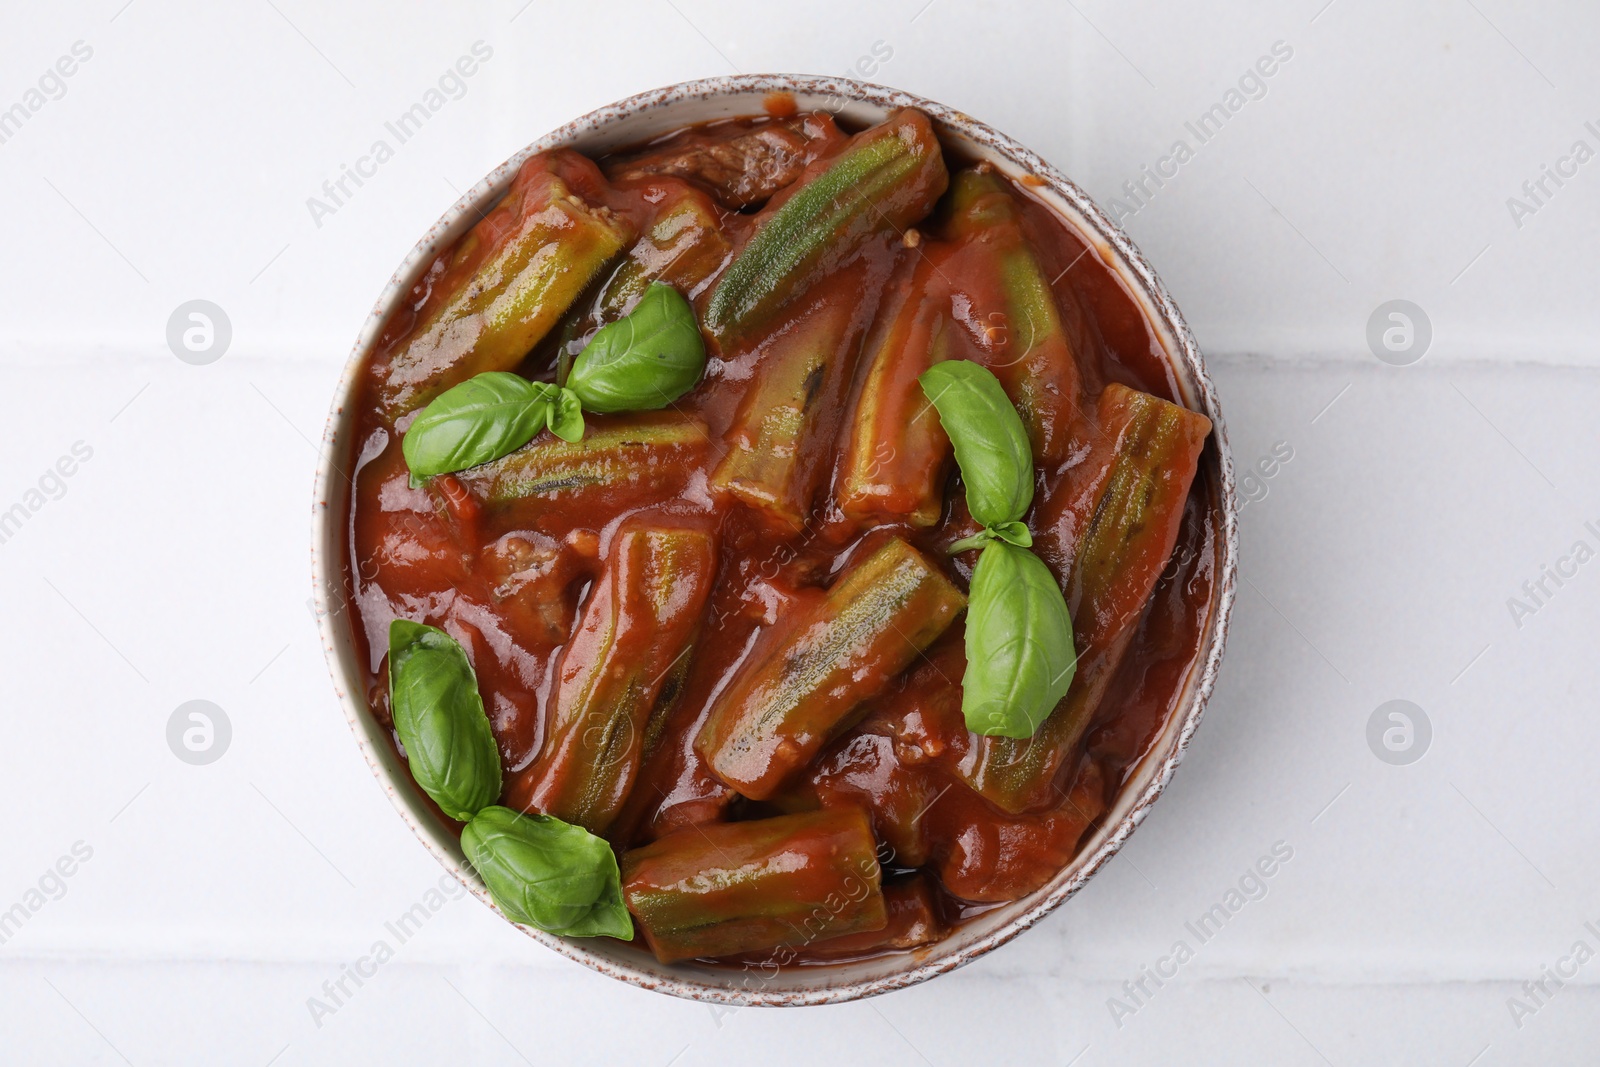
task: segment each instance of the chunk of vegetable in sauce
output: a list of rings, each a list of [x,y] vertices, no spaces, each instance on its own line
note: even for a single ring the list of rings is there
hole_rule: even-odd
[[[881,930],[840,935],[809,945],[810,955],[823,959],[848,959],[876,954],[888,950],[908,950],[935,942],[945,934],[945,927],[937,912],[932,888],[927,877],[915,875],[882,888],[888,922]]]
[[[884,928],[888,921],[875,842],[866,814],[858,809],[841,809],[687,829],[622,855],[623,895],[648,945],[661,962],[783,949],[798,950],[813,942]]]
[[[857,333],[857,306],[837,300],[819,305],[766,344],[758,353],[759,375],[747,391],[725,439],[728,450],[712,475],[712,487],[763,513],[775,526],[796,532],[804,524],[824,470],[817,446],[824,441],[852,363],[850,339]]]
[[[1072,442],[1081,435],[1081,388],[1077,366],[1051,286],[1024,235],[1016,203],[997,174],[980,168],[959,171],[952,182],[948,237],[958,245],[946,269],[961,280],[958,319],[966,325],[981,352],[977,359],[998,377],[1024,420],[1037,461],[1049,468],[1067,457]]]
[[[686,143],[674,143],[609,168],[613,180],[623,182],[655,175],[669,175],[688,179],[711,190],[720,202],[734,210],[758,205],[797,179],[812,160],[836,149],[847,138],[827,115],[814,113],[786,122],[766,124],[744,132],[735,129],[729,137],[707,139],[704,135],[690,133]]]
[[[1105,811],[1103,778],[1097,763],[1090,760],[1065,794],[1057,794],[1050,806],[1038,812],[995,818],[979,798],[964,792],[943,798],[952,802],[937,809],[933,833],[939,841],[936,869],[941,884],[958,899],[982,903],[998,903],[1016,900],[1044,887],[1074,856],[1084,835]]]
[[[842,514],[857,521],[904,521],[919,528],[935,525],[943,512],[943,490],[952,446],[935,410],[918,384],[918,376],[929,367],[950,357],[952,324],[943,305],[948,297],[933,261],[922,257],[890,296],[863,361],[858,390],[843,435],[836,498]]]
[[[584,438],[572,443],[545,434],[512,454],[462,473],[461,481],[490,506],[502,506],[559,496],[582,496],[622,490],[669,492],[685,483],[688,469],[702,458],[711,446],[706,426],[699,418],[670,411],[657,414],[591,418]]]
[[[721,228],[717,210],[703,193],[679,182],[666,186],[654,221],[608,280],[597,302],[597,317],[604,323],[623,317],[642,298],[651,281],[661,281],[689,294],[722,265],[730,248]]]
[[[387,339],[373,363],[379,401],[391,421],[430,402],[437,395],[480,372],[513,370],[633,235],[632,224],[596,200],[605,183],[594,164],[570,150],[535,155],[524,164],[506,197],[450,251],[436,262],[419,286],[421,305],[411,328],[398,337]]]
[[[908,543],[893,537],[847,572],[812,609],[780,624],[782,628],[769,651],[730,680],[695,744],[716,775],[742,795],[757,800],[771,796],[849,722],[850,713],[889,682],[938,637],[965,606],[965,596]]]
[[[708,527],[660,525],[658,519],[629,520],[615,535],[606,564],[559,663],[553,708],[539,759],[510,786],[509,797],[518,807],[554,816],[600,835],[607,830],[634,784],[653,709],[669,675],[691,651],[716,565],[716,538]]]
[[[725,344],[747,336],[770,321],[776,311],[824,273],[840,268],[871,238],[890,230],[897,233],[928,214],[949,181],[938,142],[927,116],[911,109],[892,113],[883,123],[857,135],[839,155],[814,165],[790,196],[764,210],[755,232],[720,278],[705,309],[705,326]]]

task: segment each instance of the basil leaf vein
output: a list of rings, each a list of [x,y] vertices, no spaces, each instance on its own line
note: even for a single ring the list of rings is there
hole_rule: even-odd
[[[449,817],[465,822],[498,798],[502,784],[500,756],[470,662],[461,646],[442,629],[398,618],[389,630],[389,671],[392,717],[415,781]]]

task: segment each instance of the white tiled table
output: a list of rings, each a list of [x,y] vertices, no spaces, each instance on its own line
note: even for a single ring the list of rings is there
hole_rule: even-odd
[[[1582,942],[1600,951],[1600,808],[1594,803],[1600,562],[1588,561],[1519,620],[1507,603],[1581,541],[1600,550],[1598,435],[1600,160],[1562,164],[1579,138],[1600,151],[1600,74],[1592,60],[1600,19],[1590,4],[1459,0],[1196,4],[893,2],[756,7],[717,0],[639,0],[602,17],[545,0],[445,5],[102,0],[11,7],[0,43],[0,110],[21,101],[60,57],[90,51],[0,146],[0,371],[6,386],[0,512],[21,502],[29,516],[0,543],[3,648],[0,910],[22,902],[29,918],[0,947],[0,1060],[9,1063],[896,1063],[1539,1064],[1592,1062],[1600,1028],[1599,961],[1514,1015],[1510,1002]],[[723,1012],[627,988],[553,956],[471,901],[450,901],[333,1015],[314,1020],[307,1005],[440,875],[372,782],[334,702],[308,608],[308,516],[315,447],[335,378],[372,299],[418,233],[496,162],[564,119],[645,87],[736,69],[840,73],[885,52],[874,77],[979,115],[1038,149],[1107,204],[1186,137],[1194,153],[1125,223],[1176,293],[1213,365],[1237,461],[1294,451],[1242,518],[1243,573],[1227,661],[1203,729],[1168,794],[1118,860],[1069,905],[1017,943],[934,983],[865,1003],[813,1010]],[[315,220],[306,204],[481,40],[493,55],[339,210]],[[191,698],[222,706],[234,731],[224,758],[201,768],[175,760],[164,739],[169,715]],[[1434,341],[1421,363],[1389,367],[1367,350],[1367,317],[1392,298],[1425,308]],[[234,339],[219,363],[191,367],[166,349],[168,315],[194,297],[225,308]],[[1393,767],[1367,747],[1368,716],[1392,698],[1424,708],[1433,737],[1422,761]],[[1203,945],[1187,929],[1279,841],[1294,856]],[[1187,131],[1278,41],[1293,52],[1204,145]],[[1124,989],[1184,940],[1195,952],[1174,977],[1135,1000]],[[1546,164],[1576,174],[1528,199]],[[81,841],[71,877],[45,876]]]

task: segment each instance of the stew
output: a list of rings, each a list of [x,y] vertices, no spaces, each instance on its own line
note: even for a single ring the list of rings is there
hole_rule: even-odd
[[[698,126],[606,159],[558,149],[529,157],[502,199],[434,263],[385,325],[367,363],[352,454],[347,575],[371,705],[437,816],[453,825],[508,916],[567,935],[634,937],[663,961],[822,963],[925,949],[985,908],[1034,893],[1069,863],[1129,780],[1177,702],[1207,625],[1216,566],[1209,420],[1184,408],[1162,344],[1115,272],[1027,186],[947,149],[929,118],[908,108],[864,130],[780,107],[775,114]]]

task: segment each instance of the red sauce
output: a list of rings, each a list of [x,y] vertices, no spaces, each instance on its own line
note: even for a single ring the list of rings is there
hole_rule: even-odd
[[[763,108],[768,115],[777,119],[783,119],[790,118],[798,114],[798,108],[796,100],[792,93],[785,91],[779,91],[766,94],[763,100]]]
[[[1218,549],[1213,539],[1213,446],[1207,446],[1172,557],[1073,765],[1062,769],[1053,806],[1021,815],[1007,815],[961,784],[951,770],[970,744],[959,710],[959,680],[964,661],[959,621],[780,796],[760,805],[740,799],[711,774],[692,746],[716,694],[737,667],[773,639],[775,623],[817,597],[848,564],[892,532],[909,541],[965,588],[970,564],[952,561],[941,548],[973,528],[958,494],[946,493],[945,519],[928,530],[899,525],[864,530],[838,513],[824,477],[818,507],[798,534],[777,531],[746,508],[712,494],[705,469],[688,471],[671,499],[612,498],[579,509],[557,502],[515,518],[485,513],[451,476],[436,480],[435,492],[410,488],[396,433],[387,427],[370,389],[360,400],[346,469],[353,472],[346,568],[372,713],[389,726],[383,667],[389,622],[398,615],[439,625],[461,642],[473,663],[506,770],[505,802],[515,806],[528,794],[523,773],[540,753],[558,658],[622,519],[649,508],[710,516],[720,531],[720,560],[689,672],[657,758],[648,762],[609,837],[620,850],[688,825],[835,803],[862,803],[872,814],[889,884],[929,874],[939,919],[952,925],[1043,884],[1069,861],[1137,767],[1172,712],[1194,662],[1209,615]],[[1103,387],[1117,382],[1179,402],[1169,356],[1101,249],[1087,243],[1026,189],[1013,185],[1025,231],[1056,295],[1090,410]],[[928,248],[888,235],[871,243],[859,260],[810,288],[793,313],[820,302],[853,304],[867,323],[890,279],[906,272]],[[755,346],[713,353],[702,382],[676,406],[705,420],[712,441],[721,441],[759,367]],[[662,196],[662,179],[638,178],[583,192],[643,227]],[[793,98],[768,97],[769,118],[720,123],[658,142],[708,142],[795,116]],[[521,373],[545,381],[555,374],[557,330],[526,359]],[[412,303],[399,305],[384,335],[392,339],[408,328],[438,270],[424,278]],[[828,465],[844,405],[825,412],[817,462]],[[752,215],[728,210],[721,222],[735,249],[749,237]],[[1040,471],[1041,497],[1047,497],[1060,472]],[[689,295],[703,311],[709,282]],[[817,151],[832,152],[844,138],[834,133]],[[815,963],[841,955],[818,950]]]

